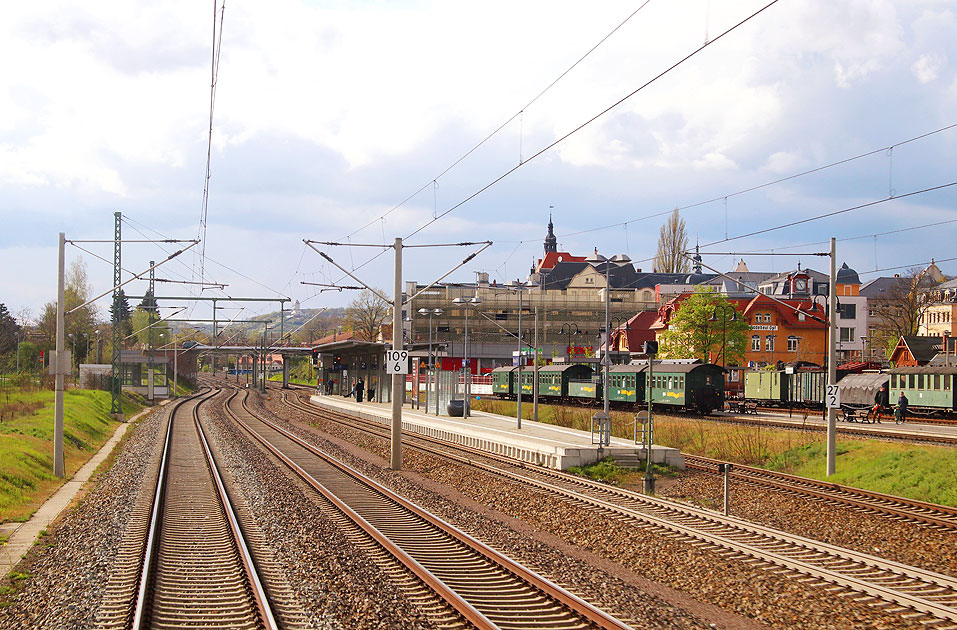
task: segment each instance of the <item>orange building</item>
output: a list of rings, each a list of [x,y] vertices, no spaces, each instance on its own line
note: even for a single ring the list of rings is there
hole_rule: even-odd
[[[823,366],[827,358],[827,347],[826,342],[827,328],[821,307],[812,310],[812,303],[806,300],[788,299],[776,301],[764,295],[758,295],[751,300],[744,309],[744,316],[750,327],[745,356],[746,364],[761,367],[778,362],[808,361]]]

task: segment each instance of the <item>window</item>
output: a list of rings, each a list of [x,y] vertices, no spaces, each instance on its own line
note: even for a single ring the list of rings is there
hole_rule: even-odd
[[[769,335],[767,336],[766,337],[766,351],[773,352],[774,350],[774,337],[773,335]]]
[[[939,374],[935,374],[934,376],[933,374],[933,389],[936,390],[940,390],[940,376]]]
[[[787,348],[788,352],[797,352],[798,349],[799,339],[798,337],[792,335],[787,338]]]
[[[916,385],[916,375],[914,374],[910,374],[908,380],[908,388],[911,389],[915,389]]]
[[[850,328],[840,327],[840,342],[851,342],[855,341],[855,328]]]
[[[840,306],[839,313],[840,317],[844,319],[856,319],[856,304],[843,304]]]
[[[944,375],[943,380],[943,389],[946,390],[950,390],[951,388],[951,382],[952,376],[950,375]]]
[[[924,374],[919,374],[917,378],[918,383],[917,384],[917,388],[920,389],[925,389],[925,381]]]
[[[760,351],[760,337],[757,335],[753,335],[751,338],[751,351]]]

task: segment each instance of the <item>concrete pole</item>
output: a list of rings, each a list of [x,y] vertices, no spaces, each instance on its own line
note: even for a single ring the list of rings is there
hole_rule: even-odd
[[[535,348],[534,353],[533,380],[533,421],[538,422],[538,408],[539,398],[538,381],[539,361],[538,350],[539,346],[538,329],[538,308],[536,305],[535,310],[534,341]]]
[[[523,367],[522,363],[523,359],[522,326],[522,311],[523,307],[522,292],[520,285],[517,290],[519,303],[518,316],[518,345],[519,353],[518,357],[517,396],[517,429],[521,430],[522,412],[522,377]]]
[[[405,374],[392,374],[392,411],[391,434],[391,451],[390,468],[396,471],[400,470],[402,465],[401,438],[402,405],[404,394],[404,384]],[[393,327],[392,350],[397,351],[402,349],[402,254],[402,238],[396,238],[394,243],[395,255],[394,272]]]
[[[65,268],[65,235],[62,231],[59,235],[58,248],[58,282],[56,312],[56,341],[55,364],[55,407],[53,464],[55,477],[64,478],[64,390],[65,386],[63,369],[65,326],[64,318]]]
[[[610,433],[611,429],[610,414],[610,405],[608,381],[609,377],[610,355],[610,278],[609,273],[610,261],[606,259],[605,313],[605,344],[602,363],[603,363],[603,379],[602,383],[603,395],[603,410],[604,416],[603,421],[604,425],[603,430],[603,444],[610,447]]]
[[[828,331],[828,385],[837,383],[836,370],[836,253],[836,240],[833,236],[830,240],[830,277],[828,303],[829,304]],[[836,462],[836,408],[827,408],[827,477],[835,474]]]
[[[178,380],[178,348],[174,347],[174,357],[173,392],[171,398],[175,398],[178,396],[176,395]]]
[[[470,305],[467,300],[464,305],[466,310],[465,315],[465,327],[464,350],[465,368],[464,377],[465,375],[464,393],[463,418],[469,418],[470,404],[469,398],[470,394],[470,379],[471,367],[469,357],[469,345],[468,324]]]
[[[647,443],[646,458],[646,470],[643,479],[643,490],[645,494],[655,494],[655,480],[652,467],[653,423],[653,367],[654,355],[649,353],[648,358],[649,363],[648,376],[646,382],[646,392],[648,416],[646,434]]]

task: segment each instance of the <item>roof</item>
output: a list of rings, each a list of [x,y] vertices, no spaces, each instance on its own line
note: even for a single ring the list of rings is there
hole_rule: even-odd
[[[494,373],[509,372],[517,370],[517,366],[501,366],[493,369],[491,372]]]
[[[849,404],[870,405],[874,403],[875,396],[878,390],[889,381],[888,373],[881,374],[868,373],[864,374],[853,374],[846,376],[838,382],[841,404]]]
[[[880,277],[863,284],[860,289],[859,295],[871,299],[880,298],[894,286],[900,279],[896,277]]]
[[[836,284],[860,284],[860,278],[856,271],[848,267],[846,261],[837,272],[836,277]]]
[[[957,374],[957,366],[946,367],[936,366],[910,366],[906,367],[895,368],[889,371],[893,374]]]
[[[940,337],[920,336],[902,336],[900,343],[903,342],[915,360],[920,363],[926,363],[933,359],[936,354],[942,349],[942,340]]]
[[[553,269],[556,264],[560,262],[584,262],[587,258],[584,256],[574,256],[567,252],[547,252],[543,258],[539,262],[537,269],[537,271],[549,270]]]
[[[590,265],[586,261],[579,262],[558,262],[543,278],[541,284],[541,289],[546,290],[565,289],[573,277]]]
[[[586,368],[590,370],[593,369],[589,366],[575,363],[577,364],[553,364],[539,367],[538,369],[539,373],[544,372],[563,372],[571,368]]]

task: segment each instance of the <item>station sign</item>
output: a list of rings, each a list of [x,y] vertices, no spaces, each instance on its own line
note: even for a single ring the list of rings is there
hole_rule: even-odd
[[[389,374],[410,374],[409,366],[410,362],[409,352],[404,350],[390,350],[386,352],[386,372]]]

